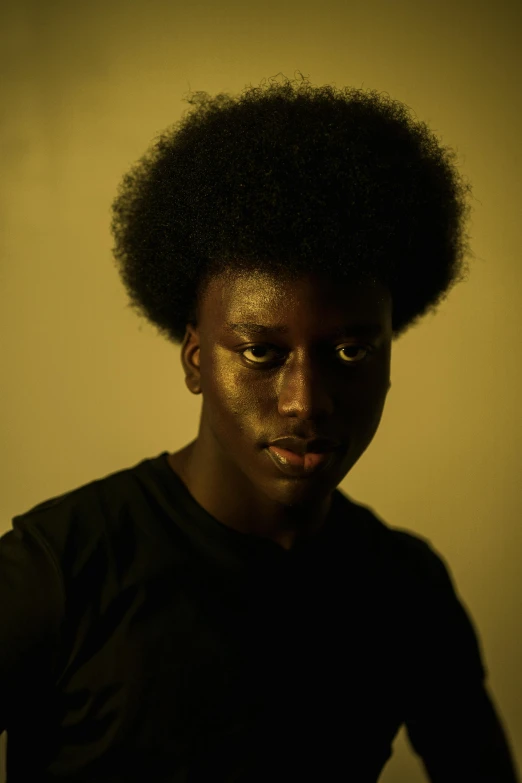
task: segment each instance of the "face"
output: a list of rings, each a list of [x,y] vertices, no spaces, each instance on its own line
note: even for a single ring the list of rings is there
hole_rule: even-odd
[[[211,280],[201,301],[198,329],[188,326],[181,352],[188,389],[204,396],[197,444],[207,457],[205,465],[215,470],[234,486],[251,491],[252,497],[288,505],[303,504],[329,495],[363,454],[377,432],[390,382],[391,330],[391,298],[384,286],[336,284],[312,275],[292,281],[265,273],[232,273]],[[284,436],[333,439],[341,444],[322,468],[303,477],[289,477],[278,468],[267,449],[269,442]],[[231,326],[250,323],[265,327],[263,334],[248,326]]]

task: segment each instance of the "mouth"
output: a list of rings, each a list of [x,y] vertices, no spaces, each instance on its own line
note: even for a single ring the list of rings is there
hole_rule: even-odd
[[[267,451],[275,465],[286,475],[297,477],[306,477],[329,467],[334,460],[336,454],[339,449],[333,449],[319,453],[309,452],[302,455],[296,453],[289,450],[273,446],[268,446]]]

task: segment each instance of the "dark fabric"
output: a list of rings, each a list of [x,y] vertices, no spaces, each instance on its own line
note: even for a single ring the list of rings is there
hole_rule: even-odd
[[[304,780],[375,782],[392,752],[392,741],[405,721],[415,750],[437,763],[433,736],[454,748],[467,721],[479,731],[491,705],[484,691],[485,669],[472,622],[454,590],[446,565],[425,538],[385,524],[369,509],[336,489],[330,515],[320,535],[287,551],[270,540],[239,533],[218,522],[198,504],[168,464],[167,452],[48,500],[13,518],[13,529],[0,537],[0,730],[7,729],[7,782],[62,781],[73,783],[114,783],[124,781],[243,783]]]

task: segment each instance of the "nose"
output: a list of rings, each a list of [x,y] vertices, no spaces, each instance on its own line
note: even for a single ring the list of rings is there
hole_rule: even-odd
[[[304,419],[324,418],[330,416],[334,410],[333,397],[328,385],[331,383],[317,365],[313,365],[310,360],[290,361],[280,375],[280,383],[278,391],[278,408],[281,416],[293,416]]]

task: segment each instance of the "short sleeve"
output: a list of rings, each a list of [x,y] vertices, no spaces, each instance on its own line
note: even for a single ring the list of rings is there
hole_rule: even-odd
[[[60,573],[51,551],[39,533],[30,529],[26,523],[17,523],[14,528],[0,537],[0,731],[8,730],[17,710],[31,708],[27,701],[31,693],[37,693],[39,684],[47,683],[51,676],[56,659],[60,626],[63,614],[63,590]]]
[[[409,607],[411,611],[409,641],[406,662],[407,691],[405,724],[408,738],[415,752],[420,756],[433,783],[455,783],[470,779],[475,782],[516,783],[517,779],[506,737],[492,699],[486,687],[487,670],[481,650],[477,631],[469,613],[458,596],[448,569],[439,555],[424,541],[418,540],[416,547],[425,549],[423,557],[419,557]]]

